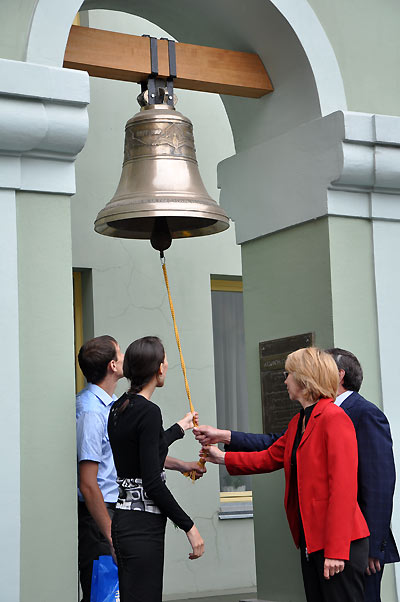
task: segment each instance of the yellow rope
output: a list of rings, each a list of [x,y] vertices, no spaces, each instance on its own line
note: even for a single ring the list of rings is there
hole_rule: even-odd
[[[175,336],[179,352],[181,365],[184,378],[186,392],[189,403],[190,410],[192,413],[195,412],[193,404],[191,399],[191,395],[188,381],[187,379],[186,368],[183,356],[179,334],[177,326],[174,308],[171,295],[170,290],[166,266],[165,259],[166,258],[162,258],[161,261],[164,278],[167,291],[170,308],[173,321]],[[183,474],[189,477],[195,482],[195,470]],[[201,458],[198,463],[199,466],[204,466],[205,462],[205,458]],[[193,420],[194,426],[199,426],[195,417]]]
[[[176,321],[174,308],[171,295],[165,262],[165,260],[162,264],[162,268],[168,296],[171,313],[173,321],[175,336],[179,352],[181,365],[183,373],[186,391],[188,399],[191,413],[195,411],[191,400],[191,395],[186,372],[186,368],[182,352],[181,344],[177,326]]]

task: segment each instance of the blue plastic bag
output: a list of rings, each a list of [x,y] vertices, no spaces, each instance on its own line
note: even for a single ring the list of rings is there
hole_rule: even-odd
[[[120,602],[118,575],[118,569],[111,556],[100,556],[98,560],[94,560],[93,565],[90,602]]]

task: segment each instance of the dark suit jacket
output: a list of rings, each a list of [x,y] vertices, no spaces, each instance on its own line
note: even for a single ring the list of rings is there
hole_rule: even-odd
[[[400,561],[396,545],[390,528],[395,480],[395,470],[390,429],[389,423],[381,410],[354,391],[341,405],[342,409],[350,416],[355,428],[358,445],[358,503],[365,517],[370,530],[370,556],[379,559],[383,564]],[[232,431],[231,445],[225,447],[227,451],[260,451],[267,448],[284,434],[257,434],[243,433]]]
[[[358,473],[358,499],[360,507],[365,517],[371,533],[370,538],[370,556],[378,559],[384,563],[396,562],[400,560],[396,545],[390,528],[395,484],[395,469],[390,428],[387,418],[381,410],[354,391],[341,405],[342,409],[349,415],[355,427],[358,445],[359,460]]]

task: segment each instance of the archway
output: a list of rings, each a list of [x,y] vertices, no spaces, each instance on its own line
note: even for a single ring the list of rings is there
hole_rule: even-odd
[[[180,13],[178,0],[172,3],[150,2],[143,6],[139,3],[123,2],[85,2],[82,9],[102,8],[135,13],[162,26],[179,40],[231,48],[255,50],[266,64],[275,86],[276,91],[271,97],[253,101],[236,98],[223,98],[231,124],[238,152],[247,152],[273,138],[282,136],[300,126],[336,110],[345,108],[344,91],[338,67],[332,50],[324,32],[307,2],[295,2],[289,11],[283,2],[267,2],[259,0],[251,15],[246,14],[244,20],[244,9],[241,2],[205,3],[194,7],[190,14]],[[75,13],[80,7],[80,3],[52,2],[41,0],[37,5],[33,19],[26,57],[28,62],[51,65],[61,67],[69,28]],[[212,12],[213,16],[211,27],[209,16]]]
[[[219,2],[217,6],[210,0],[198,6],[192,6],[190,11],[181,11],[179,0],[173,2],[167,6],[158,0],[146,3],[104,0],[87,0],[82,4],[77,0],[68,4],[62,1],[41,0],[37,5],[32,21],[26,54],[26,61],[35,63],[62,66],[69,30],[75,14],[80,10],[101,9],[115,10],[138,15],[159,25],[180,41],[257,52],[267,67],[275,87],[274,94],[255,103],[248,100],[233,98],[223,98],[231,122],[238,151],[283,133],[303,123],[338,110],[347,109],[343,84],[336,58],[324,30],[307,2],[302,0],[289,6],[282,0],[257,0],[249,14],[240,2]]]

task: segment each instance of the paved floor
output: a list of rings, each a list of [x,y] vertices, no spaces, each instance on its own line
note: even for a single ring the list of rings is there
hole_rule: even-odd
[[[246,592],[248,593],[239,593],[227,595],[215,596],[211,597],[193,598],[187,599],[187,602],[239,602],[243,600],[252,600],[256,599],[256,592],[250,592],[252,593]],[[184,600],[174,601],[171,600],[170,602],[184,602]]]

